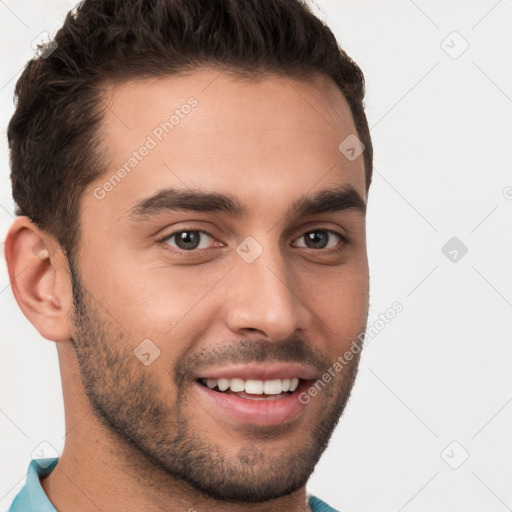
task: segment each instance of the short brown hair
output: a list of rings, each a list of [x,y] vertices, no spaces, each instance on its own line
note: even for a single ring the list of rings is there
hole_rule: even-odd
[[[17,215],[27,215],[38,227],[54,235],[69,259],[77,249],[79,237],[79,205],[84,189],[106,171],[102,158],[102,142],[99,129],[102,119],[101,94],[107,84],[136,78],[171,75],[205,66],[211,66],[245,76],[258,76],[270,72],[292,77],[304,77],[313,72],[321,72],[333,79],[349,104],[359,136],[365,147],[364,158],[367,191],[371,183],[373,152],[364,106],[364,78],[360,69],[338,45],[330,29],[314,16],[304,0],[85,0],[68,14],[53,43],[54,51],[29,60],[16,85],[17,104],[7,130],[11,163],[11,179]]]

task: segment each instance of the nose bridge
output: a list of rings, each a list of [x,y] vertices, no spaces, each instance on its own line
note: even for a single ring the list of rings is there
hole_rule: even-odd
[[[227,319],[230,329],[237,331],[244,329],[257,329],[264,333],[268,339],[278,341],[291,336],[297,328],[303,328],[305,320],[299,299],[292,285],[293,277],[278,246],[269,242],[264,246],[249,237],[237,247],[237,255],[231,277],[231,298]]]

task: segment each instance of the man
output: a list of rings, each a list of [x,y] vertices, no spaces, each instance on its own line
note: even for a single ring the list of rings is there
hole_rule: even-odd
[[[365,210],[372,169],[372,147],[363,106],[363,73],[336,44],[333,34],[298,0],[86,0],[68,15],[50,50],[29,62],[16,86],[17,106],[8,128],[14,197],[18,215],[6,238],[5,253],[15,298],[32,325],[57,346],[65,404],[66,442],[60,458],[31,461],[25,486],[13,502],[10,511],[271,511],[275,512],[332,511],[331,507],[306,492],[306,484],[346,405],[355,379],[368,312],[368,268],[365,233]]]

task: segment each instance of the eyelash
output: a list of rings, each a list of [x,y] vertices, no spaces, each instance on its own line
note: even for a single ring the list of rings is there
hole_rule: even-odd
[[[215,240],[215,237],[209,233],[203,230],[182,228],[182,229],[172,232],[157,240],[164,248],[172,254],[197,254],[198,251],[206,251],[214,248],[200,249],[183,250],[170,246],[165,242],[174,236],[180,233],[187,232],[194,232],[206,235]],[[333,253],[339,253],[343,251],[350,242],[348,238],[337,231],[323,228],[317,228],[315,229],[309,230],[302,234],[299,239],[310,233],[319,232],[324,232],[338,236],[341,241],[335,248],[325,249],[314,249],[306,247],[301,247],[304,248],[319,252],[321,251],[328,254]]]

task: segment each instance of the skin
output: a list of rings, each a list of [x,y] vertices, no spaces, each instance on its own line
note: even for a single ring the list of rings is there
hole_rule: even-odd
[[[366,328],[369,280],[364,213],[354,209],[297,217],[287,215],[295,199],[336,186],[352,186],[366,203],[363,156],[350,162],[337,148],[341,141],[356,131],[348,104],[336,86],[321,74],[302,80],[269,75],[251,84],[206,67],[187,75],[126,82],[106,90],[103,100],[106,107],[102,130],[109,157],[107,173],[87,189],[80,205],[81,235],[74,270],[53,237],[23,217],[18,217],[6,239],[6,256],[15,299],[42,336],[57,343],[65,406],[66,442],[58,466],[40,483],[58,511],[110,510],[306,511],[305,485],[347,401],[357,369],[357,357],[302,409],[301,414],[278,425],[247,425],[223,414],[201,399],[195,379],[214,358],[225,369],[238,362],[307,361],[319,378]],[[135,223],[127,213],[137,202],[166,187],[228,193],[248,209],[244,219],[221,212],[168,211]],[[157,125],[194,95],[199,104],[118,184],[100,200],[93,194],[144,142]],[[327,230],[341,233],[350,240],[340,251],[305,246],[305,233]],[[159,240],[177,230],[207,230],[200,249],[179,254],[176,239]],[[151,339],[161,354],[147,367],[132,353],[144,339]],[[249,264],[235,250],[248,235],[256,240],[263,252]],[[183,459],[198,465],[202,476],[187,474]],[[331,233],[328,247],[340,246],[344,241]]]

